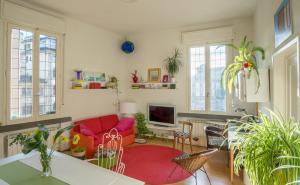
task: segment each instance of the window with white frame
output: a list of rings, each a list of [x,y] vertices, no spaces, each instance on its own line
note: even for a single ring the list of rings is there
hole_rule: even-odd
[[[59,100],[57,91],[58,79],[58,72],[59,65],[57,65],[59,58],[58,49],[59,35],[39,31],[36,29],[24,28],[20,26],[13,25],[9,25],[8,39],[9,43],[8,56],[8,68],[7,72],[8,86],[8,120],[13,121],[27,119],[33,119],[38,120],[42,116],[56,115],[58,111],[58,100]]]
[[[206,45],[193,46],[189,47],[190,78],[190,110],[196,112],[219,113],[226,113],[228,110],[228,100],[226,92],[221,85],[221,79],[222,73],[225,68],[227,64],[227,60],[226,49],[225,45],[206,44]]]

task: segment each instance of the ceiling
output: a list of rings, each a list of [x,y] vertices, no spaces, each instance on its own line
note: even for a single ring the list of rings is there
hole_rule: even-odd
[[[126,34],[174,28],[178,27],[189,26],[216,21],[241,17],[251,16],[255,10],[257,0],[21,0],[25,2],[52,11],[81,20],[82,21],[94,24],[106,29],[122,34]]]

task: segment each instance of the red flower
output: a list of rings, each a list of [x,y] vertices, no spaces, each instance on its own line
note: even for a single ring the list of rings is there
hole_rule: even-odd
[[[248,60],[247,62],[246,60],[243,64],[243,68],[248,68],[249,66]]]

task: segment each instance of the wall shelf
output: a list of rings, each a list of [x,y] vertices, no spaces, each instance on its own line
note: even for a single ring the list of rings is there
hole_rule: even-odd
[[[137,90],[144,89],[151,89],[160,90],[164,89],[175,90],[177,89],[176,84],[177,83],[132,83],[131,85],[131,89]]]

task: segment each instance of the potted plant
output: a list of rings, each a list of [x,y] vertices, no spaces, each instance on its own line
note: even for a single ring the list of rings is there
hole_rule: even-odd
[[[59,129],[54,136],[52,144],[49,150],[48,151],[47,141],[49,138],[49,129],[42,125],[39,125],[36,131],[35,131],[31,133],[22,134],[18,134],[14,140],[10,143],[10,145],[14,144],[18,144],[22,145],[22,153],[27,154],[35,150],[39,152],[40,154],[40,162],[42,167],[43,175],[44,176],[46,177],[51,176],[52,171],[51,168],[51,164],[52,156],[59,141],[66,143],[68,142],[68,138],[63,135],[62,134],[66,131],[70,130],[73,126],[71,126]]]
[[[171,82],[174,83],[176,82],[175,75],[179,72],[180,68],[180,67],[182,64],[181,60],[182,56],[178,48],[176,48],[173,56],[169,57],[164,60],[165,62],[165,67],[171,78]]]
[[[84,158],[86,151],[86,149],[85,148],[80,146],[76,146],[75,148],[71,149],[72,156],[76,157],[77,158]]]
[[[250,78],[251,72],[255,71],[258,77],[257,89],[256,92],[257,92],[260,86],[260,80],[258,70],[257,59],[258,55],[256,54],[260,53],[263,61],[265,58],[265,52],[263,48],[261,47],[255,47],[257,46],[252,47],[252,41],[248,41],[246,35],[243,40],[241,42],[239,46],[235,46],[234,44],[226,44],[226,46],[230,47],[237,51],[238,55],[234,57],[234,62],[228,65],[224,70],[222,74],[222,78],[221,82],[224,89],[228,88],[229,93],[231,93],[233,87],[236,80],[236,78],[240,72],[245,72],[247,77]]]
[[[149,130],[146,125],[147,124],[146,119],[144,114],[139,112],[135,114],[135,118],[137,123],[137,130],[138,130],[136,142],[139,143],[144,143],[147,141],[144,138],[145,134],[149,133]]]
[[[236,157],[234,163],[236,174],[242,167],[243,166],[253,185],[283,185],[299,180],[300,174],[300,159],[299,161],[300,153],[300,124],[291,119],[284,119],[280,116],[278,116],[270,110],[269,115],[261,114],[260,117],[261,123],[247,121],[237,128],[235,142],[230,143],[236,153]]]

